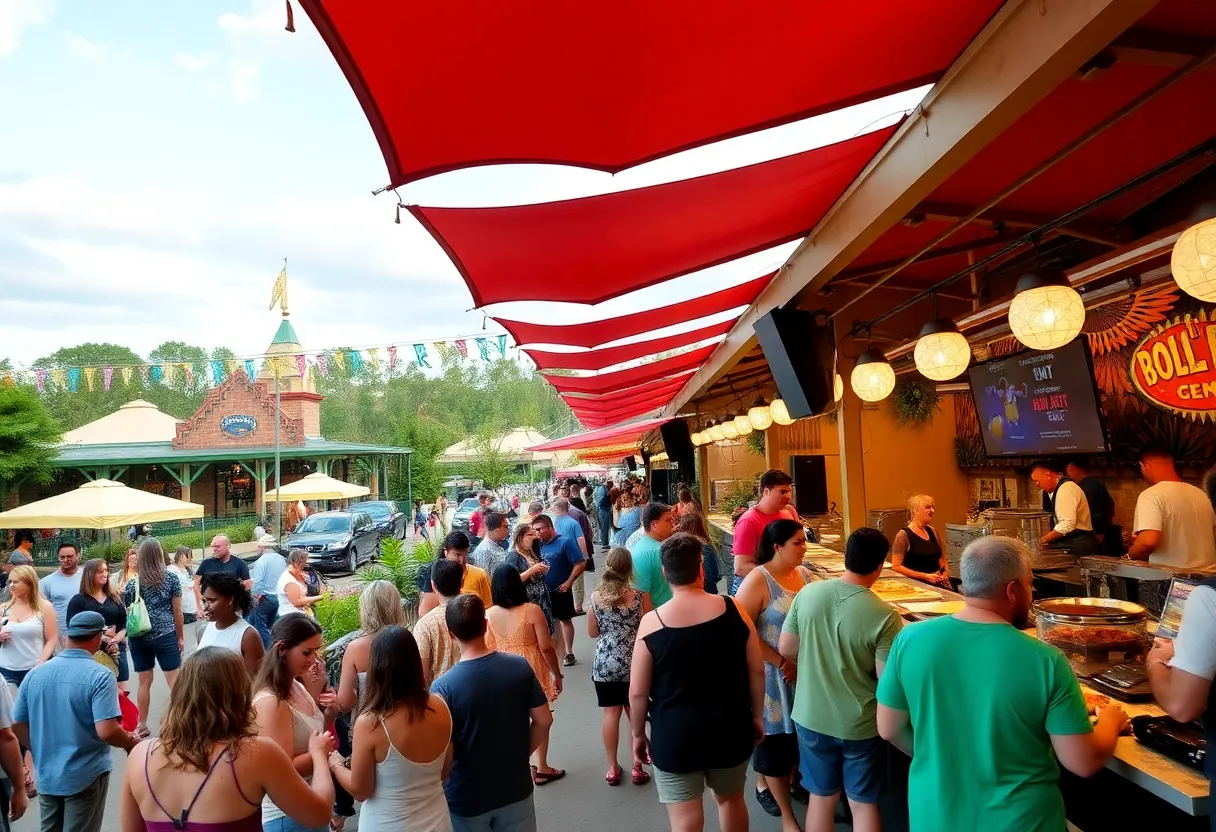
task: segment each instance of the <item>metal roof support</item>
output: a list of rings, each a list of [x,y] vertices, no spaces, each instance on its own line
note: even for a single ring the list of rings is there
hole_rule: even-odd
[[[912,114],[783,266],[776,277],[736,323],[728,335],[663,412],[673,416],[707,385],[723,375],[755,343],[753,324],[767,312],[817,290],[847,266],[888,229],[910,213],[953,173],[1155,5],[1155,0],[1094,0],[1084,3],[1041,3],[1037,0],[1009,0],[927,95],[918,111]]]

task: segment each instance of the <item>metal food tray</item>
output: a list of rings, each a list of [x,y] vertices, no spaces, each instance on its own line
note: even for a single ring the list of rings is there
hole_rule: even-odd
[[[899,604],[907,602],[928,601],[940,601],[944,597],[941,593],[930,588],[919,586],[915,582],[889,578],[883,578],[879,580],[896,582],[911,590],[906,594],[887,596],[875,590],[875,594],[883,601],[889,604]]]

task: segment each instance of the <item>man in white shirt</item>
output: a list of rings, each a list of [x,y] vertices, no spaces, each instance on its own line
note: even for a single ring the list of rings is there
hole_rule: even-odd
[[[1129,558],[1177,568],[1206,570],[1216,567],[1216,513],[1206,495],[1198,488],[1182,481],[1176,471],[1172,453],[1162,448],[1146,447],[1140,454],[1141,475],[1151,484],[1137,499],[1134,520],[1135,539],[1128,553]]]
[[[1041,545],[1055,544],[1076,556],[1102,554],[1101,546],[1093,530],[1091,514],[1086,496],[1080,486],[1065,476],[1061,466],[1050,462],[1037,462],[1031,471],[1031,479],[1050,499],[1053,528],[1039,540]]]

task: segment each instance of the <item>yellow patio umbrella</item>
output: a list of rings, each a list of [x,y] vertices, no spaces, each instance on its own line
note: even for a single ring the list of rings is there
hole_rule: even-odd
[[[107,529],[155,522],[203,517],[204,506],[128,487],[122,483],[104,479],[86,483],[76,490],[31,503],[0,513],[0,528],[42,529],[55,528],[74,528]]]
[[[265,494],[265,500],[273,502],[281,502],[346,499],[368,495],[371,488],[348,483],[318,472],[276,489],[270,489]]]

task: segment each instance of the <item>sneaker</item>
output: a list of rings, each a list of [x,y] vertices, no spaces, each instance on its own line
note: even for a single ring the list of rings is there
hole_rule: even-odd
[[[808,790],[800,784],[795,784],[791,786],[791,800],[805,804],[809,804],[809,798],[810,796]]]
[[[757,802],[766,813],[773,817],[781,817],[781,811],[776,801],[769,790],[761,791],[757,789],[755,794]]]
[[[563,666],[569,667],[575,665],[577,661],[573,654],[567,654],[562,661]]]

